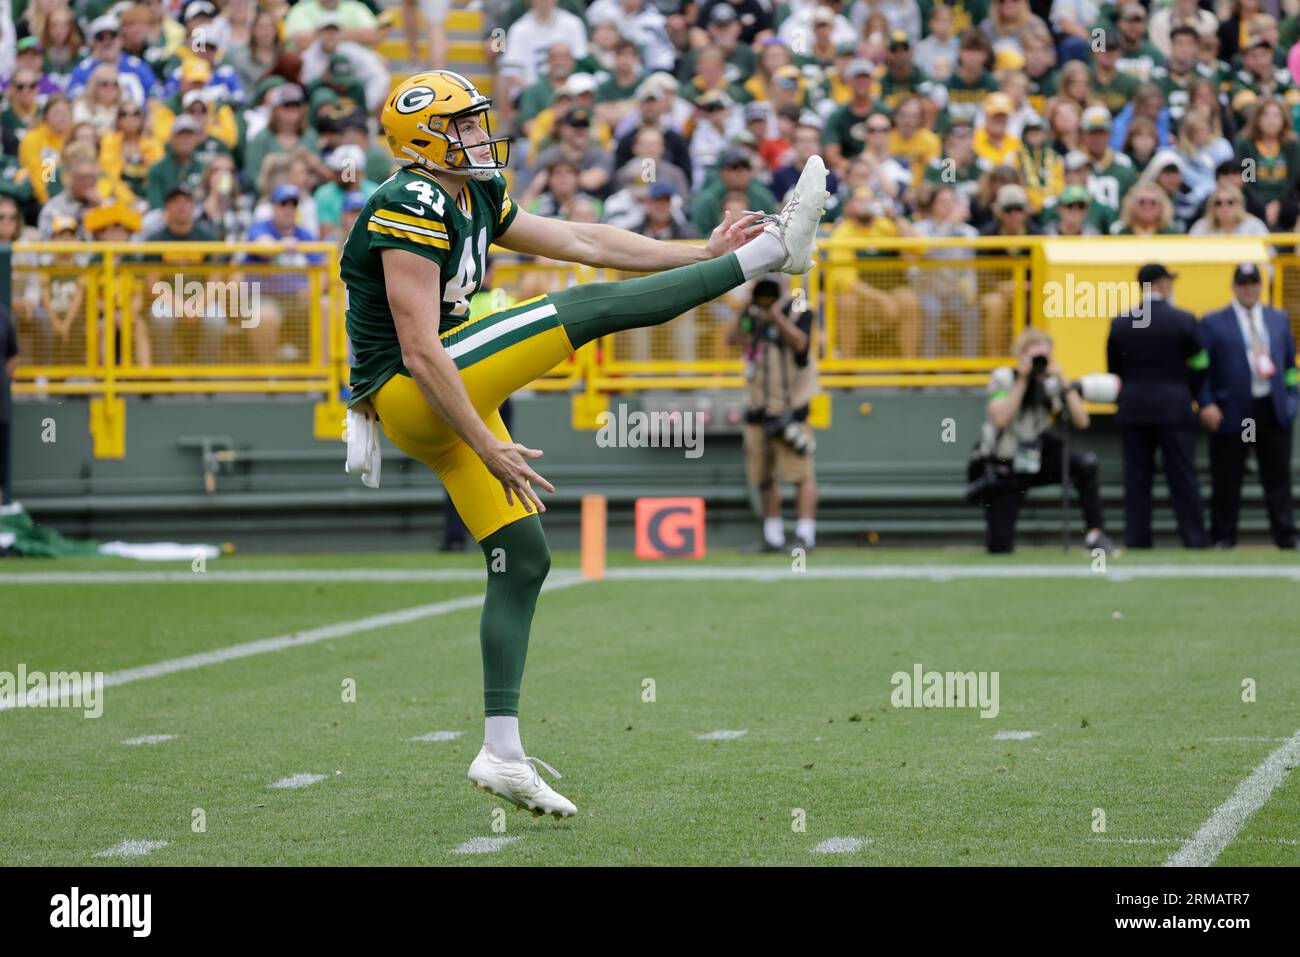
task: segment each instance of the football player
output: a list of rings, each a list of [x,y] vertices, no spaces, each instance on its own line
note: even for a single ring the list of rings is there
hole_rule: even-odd
[[[546,509],[535,488],[555,490],[529,463],[543,453],[512,441],[497,409],[507,397],[562,362],[588,341],[619,331],[664,323],[758,276],[777,270],[800,275],[813,266],[815,233],[826,203],[825,166],[816,155],[808,162],[791,199],[777,217],[755,213],[725,218],[703,245],[662,242],[609,226],[543,219],[518,208],[506,190],[509,137],[493,134],[490,99],[455,72],[433,71],[412,76],[391,91],[380,118],[399,169],[372,194],[349,234],[340,263],[347,294],[346,326],[354,352],[351,406],[369,403],[392,443],[436,472],[485,555],[489,575],[479,631],[484,672],[485,741],[468,774],[471,783],[537,815],[572,816],[577,808],[539,778],[536,759],[526,755],[519,736],[518,706],[531,620],[551,559],[538,514]],[[481,285],[489,248],[493,243],[522,254],[652,274],[619,282],[579,286],[517,303],[471,320],[469,302]]]

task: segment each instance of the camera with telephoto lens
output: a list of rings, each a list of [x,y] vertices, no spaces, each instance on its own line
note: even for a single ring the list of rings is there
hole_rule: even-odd
[[[779,416],[771,416],[764,419],[764,429],[767,437],[782,440],[795,452],[800,455],[806,455],[815,448],[815,442],[810,433],[801,427],[801,423],[795,417],[794,412],[787,412]]]

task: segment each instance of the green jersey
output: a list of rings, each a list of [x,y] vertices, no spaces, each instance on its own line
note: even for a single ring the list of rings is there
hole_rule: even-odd
[[[1087,188],[1095,204],[1100,204],[1117,209],[1121,208],[1124,195],[1137,183],[1137,177],[1133,170],[1133,163],[1127,155],[1108,150],[1100,161],[1091,161],[1089,178]]]
[[[355,354],[351,380],[353,403],[378,389],[395,374],[406,374],[393,317],[389,307],[381,251],[388,248],[403,249],[431,260],[439,266],[440,335],[468,320],[470,313],[470,300],[481,287],[488,248],[509,227],[518,212],[499,173],[490,181],[468,180],[458,201],[428,173],[412,165],[397,171],[371,195],[345,242],[340,263],[341,277],[346,287],[346,328]]]
[[[1139,85],[1139,81],[1133,77],[1123,72],[1117,72],[1111,80],[1103,83],[1098,78],[1094,69],[1091,76],[1091,83],[1093,92],[1096,98],[1108,108],[1113,115],[1118,114],[1134,96]]]
[[[1197,79],[1204,79],[1217,84],[1217,78],[1214,72],[1200,63],[1196,63],[1184,74],[1176,75],[1169,65],[1159,66],[1152,71],[1151,81],[1159,87],[1164,95],[1171,122],[1176,130],[1183,117],[1189,104],[1191,86]]]

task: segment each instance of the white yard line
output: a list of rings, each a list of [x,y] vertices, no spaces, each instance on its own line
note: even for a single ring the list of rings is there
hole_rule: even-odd
[[[478,594],[337,623],[303,631],[295,632],[104,674],[103,687],[112,687],[254,656],[346,637],[373,630],[415,622],[426,618],[481,606],[485,596]],[[544,592],[581,584],[585,580],[575,575],[568,577],[554,577],[543,586]],[[34,691],[27,694],[26,707],[34,707],[43,704],[47,696],[46,691]],[[18,702],[0,701],[0,713],[18,708]],[[61,697],[66,697],[69,689],[63,688]]]
[[[522,836],[516,835],[514,836],[486,837],[477,837],[465,842],[456,848],[452,853],[461,854],[475,854],[492,853],[500,850],[506,846],[522,839]]]
[[[1231,578],[1277,579],[1300,581],[1300,565],[1158,565],[1122,567],[1112,562],[1106,573],[1095,573],[1087,561],[1074,565],[1036,565],[918,564],[813,566],[797,573],[783,566],[702,566],[693,564],[608,568],[605,579],[615,581],[664,580],[725,580],[796,581],[805,579],[954,580],[961,579],[1056,578],[1125,581],[1136,579],[1208,579]],[[0,573],[0,584],[33,585],[68,584],[236,583],[240,584],[385,582],[398,583],[484,581],[486,572],[473,569],[361,569],[303,570],[182,571]]]
[[[1103,580],[1158,579],[1276,578],[1300,581],[1300,565],[1207,566],[1175,565],[1136,566],[1122,569],[1112,563],[1105,574],[1094,572],[1089,564],[1082,562],[1078,565],[903,565],[807,567],[804,571],[796,572],[784,567],[722,566],[690,567],[686,565],[653,567],[615,568],[607,570],[605,579],[614,581],[667,580],[697,581],[703,579],[776,581],[810,579],[839,579],[924,580],[1054,578]]]
[[[832,837],[824,840],[811,849],[811,853],[828,854],[834,854],[855,853],[870,843],[870,838],[846,837]]]
[[[1253,813],[1265,804],[1275,789],[1285,781],[1290,768],[1300,764],[1300,728],[1292,736],[1265,758],[1198,830],[1196,834],[1167,860],[1165,866],[1209,866],[1233,840]]]
[[[484,581],[486,577],[485,569],[365,569],[359,568],[337,570],[283,569],[195,572],[190,570],[176,571],[110,571],[15,573],[0,574],[0,584],[27,584],[31,585],[70,584],[107,585],[172,583],[189,584],[216,583],[256,584],[271,583],[432,582]]]
[[[104,858],[131,858],[144,856],[164,847],[169,846],[170,842],[163,840],[125,840],[114,847],[103,851],[97,852],[94,856]]]
[[[268,786],[274,789],[297,789],[307,787],[326,779],[326,775],[303,772],[277,780]]]

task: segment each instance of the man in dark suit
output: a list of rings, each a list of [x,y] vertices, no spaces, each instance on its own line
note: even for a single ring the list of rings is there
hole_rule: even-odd
[[[1297,547],[1291,488],[1292,428],[1297,412],[1298,396],[1295,343],[1287,313],[1261,304],[1262,278],[1258,266],[1248,263],[1238,266],[1233,277],[1233,302],[1223,309],[1207,314],[1202,321],[1203,336],[1209,357],[1209,370],[1200,390],[1201,420],[1211,432],[1210,455],[1212,485],[1211,537],[1215,547],[1229,548],[1235,545],[1244,468],[1250,445],[1254,445],[1273,539],[1279,548],[1290,549]]]
[[[1196,319],[1191,313],[1175,308],[1169,301],[1175,275],[1160,264],[1148,264],[1140,268],[1137,279],[1144,293],[1141,306],[1112,320],[1107,349],[1109,371],[1121,379],[1117,419],[1122,431],[1125,493],[1125,541],[1130,548],[1152,548],[1152,489],[1155,451],[1159,447],[1180,535],[1185,548],[1205,547],[1201,494],[1195,470],[1195,419],[1191,403],[1199,388],[1206,360]]]

